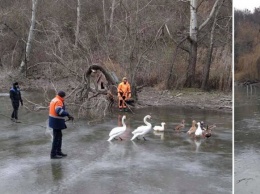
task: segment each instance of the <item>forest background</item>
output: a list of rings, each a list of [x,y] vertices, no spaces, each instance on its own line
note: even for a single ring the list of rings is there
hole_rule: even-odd
[[[235,65],[235,81],[243,83],[248,82],[252,83],[255,82],[259,82],[260,74],[260,55],[259,57],[260,47],[259,43],[260,37],[260,6],[259,8],[255,8],[253,12],[249,11],[248,9],[242,10],[235,10],[234,15],[235,20],[234,24],[235,30],[234,28],[235,33],[234,37],[235,41],[235,49],[234,53],[235,53],[234,59]]]
[[[187,87],[194,87],[208,90],[213,89],[225,91],[231,91],[232,85],[232,0],[194,0],[190,1],[152,0],[137,0],[133,1],[121,0],[102,0],[98,1],[84,0],[57,0],[53,1],[39,0],[1,0],[0,7],[0,55],[1,81],[4,85],[15,79],[25,82],[31,80],[36,87],[43,84],[37,84],[39,80],[46,80],[53,84],[65,78],[68,88],[74,88],[81,80],[79,79],[91,64],[99,64],[116,74],[119,79],[125,76],[129,77],[130,82],[135,85],[155,86],[162,89],[171,89]],[[196,14],[197,26],[193,29],[194,12]],[[196,37],[192,35],[195,29]]]

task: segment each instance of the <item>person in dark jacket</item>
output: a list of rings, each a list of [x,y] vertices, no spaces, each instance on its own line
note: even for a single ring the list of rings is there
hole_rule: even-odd
[[[11,120],[15,122],[18,122],[18,111],[20,103],[21,103],[22,107],[23,105],[23,101],[22,99],[20,90],[18,82],[14,82],[16,83],[13,83],[13,87],[11,88],[9,94],[10,92],[10,98],[12,103],[13,109],[12,115],[11,116]]]
[[[50,103],[49,110],[49,127],[53,129],[53,139],[51,152],[50,157],[52,159],[59,159],[68,155],[64,154],[61,149],[62,145],[62,130],[67,128],[66,124],[65,123],[65,117],[69,117],[69,120],[74,120],[73,116],[70,115],[65,109],[64,98],[66,95],[64,91],[59,91],[55,98],[52,99]]]

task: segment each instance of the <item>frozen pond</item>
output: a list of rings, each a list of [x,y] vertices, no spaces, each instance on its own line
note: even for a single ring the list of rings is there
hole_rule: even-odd
[[[69,155],[65,158],[60,160],[50,160],[51,139],[45,135],[45,122],[48,115],[47,111],[32,113],[21,107],[19,113],[22,123],[12,123],[8,117],[11,112],[11,104],[8,96],[2,95],[0,103],[0,128],[1,132],[0,141],[0,193],[18,193],[33,194],[37,193],[88,194],[115,194],[120,193],[164,194],[169,193],[180,194],[187,193],[196,194],[221,193],[225,194],[232,193],[232,115],[227,113],[171,107],[149,108],[134,110],[135,114],[126,113],[126,120],[127,130],[123,136],[123,141],[107,142],[109,131],[120,123],[120,112],[115,112],[101,122],[89,125],[87,120],[76,120],[74,124],[68,122],[68,129],[63,131],[63,151]],[[187,123],[185,132],[191,127],[191,121],[194,119],[198,121],[202,120],[208,123],[217,125],[211,138],[195,140],[183,132],[177,133],[172,130],[184,118]],[[158,126],[162,121],[166,122],[166,132],[157,134],[150,132],[147,136],[147,141],[130,141],[132,136],[131,132],[138,126],[143,124],[143,117],[148,114],[152,115],[151,123]],[[29,94],[23,94],[32,99]]]
[[[250,193],[253,194],[258,194],[260,189],[259,181],[260,179],[260,168],[259,163],[260,157],[259,153],[260,145],[260,97],[259,99],[260,90],[256,88],[247,87],[236,87],[235,92],[235,156],[235,193],[238,194]]]

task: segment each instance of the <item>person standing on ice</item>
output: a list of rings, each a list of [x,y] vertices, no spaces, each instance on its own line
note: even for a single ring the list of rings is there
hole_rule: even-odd
[[[22,107],[23,105],[23,101],[22,99],[20,90],[18,82],[14,82],[16,83],[13,83],[13,87],[11,88],[9,94],[10,94],[11,104],[12,102],[13,111],[11,116],[11,120],[14,122],[19,123],[18,118],[18,111],[20,103],[21,103]]]
[[[66,124],[65,123],[65,117],[66,117],[70,118],[68,119],[74,121],[74,117],[69,114],[65,109],[64,98],[66,95],[64,91],[59,91],[55,98],[52,99],[50,103],[49,110],[49,127],[53,129],[53,139],[51,152],[50,157],[52,159],[60,159],[67,156],[67,154],[64,154],[61,149],[62,145],[62,130],[67,128]]]

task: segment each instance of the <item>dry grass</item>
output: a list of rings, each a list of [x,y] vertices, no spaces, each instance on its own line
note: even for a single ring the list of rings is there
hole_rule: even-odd
[[[259,68],[257,65],[257,61],[259,57],[260,49],[260,45],[257,45],[252,51],[252,52],[245,54],[239,58],[237,64],[235,64],[236,68],[235,75],[235,81],[239,81],[241,82],[251,80],[255,80],[259,79]]]
[[[237,53],[238,57],[236,60],[234,77],[235,81],[242,82],[250,80],[255,80],[259,79],[259,75],[260,65],[257,65],[257,61],[259,57],[260,50],[260,46],[259,44],[260,40],[259,25],[254,23],[251,19],[247,18],[245,19],[247,20],[244,19],[239,22],[236,27],[236,38],[235,36],[236,45],[238,45],[237,49]]]

